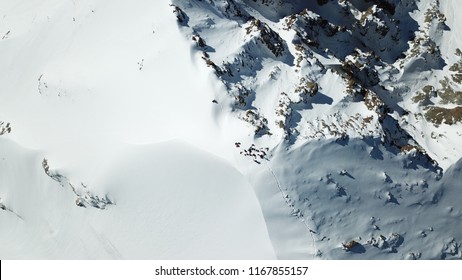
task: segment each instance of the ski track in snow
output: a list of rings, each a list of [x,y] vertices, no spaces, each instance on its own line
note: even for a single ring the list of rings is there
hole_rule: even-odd
[[[96,231],[93,226],[89,225],[89,227],[91,231],[94,235],[98,241],[99,243],[109,255],[113,257],[113,259],[121,260],[124,259],[122,255],[117,249],[114,245],[109,239],[105,237],[105,235]]]
[[[295,209],[290,203],[288,194],[284,192],[278,179],[276,175],[268,163],[265,162],[265,166],[267,167],[268,171],[270,171],[273,177],[274,178],[280,193],[287,206],[293,211],[295,211]],[[312,234],[316,231],[313,231],[307,223],[305,218],[299,217],[298,216],[298,220],[303,223],[309,233],[311,237],[314,250],[314,257],[318,256],[317,255],[318,250],[316,246],[316,242],[314,234]]]

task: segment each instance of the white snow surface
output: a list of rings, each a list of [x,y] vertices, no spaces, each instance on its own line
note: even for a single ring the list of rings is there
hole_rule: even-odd
[[[341,55],[359,46],[390,47],[375,51],[387,62],[403,44],[369,31],[361,39],[348,37],[361,32],[353,22],[359,21],[373,3],[358,1],[330,1],[322,7],[316,1],[190,0],[129,1],[115,0],[0,0],[0,244],[0,259],[436,259],[462,259],[462,206],[460,123],[435,125],[421,117],[427,109],[412,101],[413,94],[429,84],[441,89],[439,81],[450,74],[448,67],[458,60],[453,54],[462,41],[456,10],[462,8],[460,1],[387,1],[397,4],[397,14],[418,38],[427,36],[435,40],[447,65],[442,67],[423,53],[412,58],[410,49],[402,49],[406,56],[375,67],[380,83],[369,88],[368,99],[381,101],[373,106],[354,94],[347,94],[348,83],[341,68],[341,59],[367,65],[368,52],[357,50],[358,57]],[[295,26],[321,17],[352,29],[333,38],[318,30],[323,49],[301,44],[294,29],[288,28],[288,21],[295,12],[301,14]],[[283,45],[281,55],[275,55],[260,36],[266,30],[275,30]],[[362,24],[379,27],[392,22],[375,5]],[[445,14],[449,29],[443,29],[434,18],[426,28],[425,13],[433,4]],[[316,83],[319,89],[312,97],[298,90],[308,81]],[[386,103],[394,112],[380,112],[380,102]],[[439,99],[432,99],[436,105],[450,108],[456,104],[439,104]],[[199,46],[198,38],[202,38],[206,46]],[[307,20],[301,17],[307,7]],[[176,6],[181,12],[172,13]]]
[[[241,174],[224,159],[212,154],[222,143],[211,101],[214,90],[208,81],[208,73],[195,66],[190,56],[189,44],[179,32],[168,1],[138,1],[135,5],[125,1],[0,1],[1,20],[1,34],[11,30],[7,39],[1,42],[1,118],[11,123],[13,133],[2,136],[0,202],[12,211],[0,211],[0,259],[49,258],[156,259],[275,258],[260,207],[252,188]],[[113,204],[102,210],[91,207],[76,207],[76,196],[68,185],[62,186],[46,175],[42,167],[43,158],[47,159],[51,169],[64,176],[75,186],[84,183],[92,193],[102,196],[108,194]]]
[[[2,140],[2,197],[11,212],[2,214],[1,247],[1,258],[16,259],[182,259],[255,259],[270,258],[274,256],[258,202],[250,186],[239,172],[220,158],[181,142],[174,141],[129,147],[115,156],[113,163],[108,165],[100,172],[95,172],[93,185],[98,186],[99,191],[109,191],[112,203],[103,210],[90,207],[78,207],[74,204],[75,196],[69,189],[61,186],[48,177],[44,177],[40,164],[41,159],[37,153],[29,151],[7,140]],[[4,188],[7,182],[16,186],[14,190]]]

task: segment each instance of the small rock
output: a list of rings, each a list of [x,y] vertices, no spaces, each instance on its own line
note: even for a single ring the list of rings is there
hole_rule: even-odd
[[[81,197],[78,197],[75,202],[78,207],[82,207],[86,206],[84,204],[84,202]]]
[[[350,250],[357,246],[358,245],[360,244],[357,241],[353,240],[350,241],[345,244],[343,243],[342,242],[342,246],[345,248],[343,249]]]

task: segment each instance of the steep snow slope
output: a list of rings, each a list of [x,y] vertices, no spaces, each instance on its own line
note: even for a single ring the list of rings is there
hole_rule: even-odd
[[[191,61],[188,43],[178,31],[168,1],[139,1],[134,5],[125,1],[4,1],[0,2],[1,24],[0,34],[7,34],[0,42],[1,63],[0,68],[2,134],[0,147],[2,160],[0,194],[2,209],[0,213],[0,258],[274,258],[259,205],[251,188],[237,171],[225,161],[195,147],[202,147],[213,153],[222,146],[221,133],[215,123],[212,100],[213,87],[208,81],[209,75]],[[194,145],[174,143],[154,144],[178,138]]]

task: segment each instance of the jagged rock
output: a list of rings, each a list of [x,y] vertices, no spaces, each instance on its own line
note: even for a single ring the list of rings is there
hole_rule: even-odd
[[[178,6],[171,4],[169,5],[172,6],[174,8],[173,13],[175,13],[177,18],[178,22],[183,24],[186,23],[187,19],[187,16],[185,12]]]
[[[260,115],[259,113],[254,110],[247,110],[242,118],[244,120],[249,123],[253,126],[255,127],[255,135],[259,136],[270,133],[267,125],[268,123],[267,119]]]
[[[265,23],[260,21],[261,20],[253,18],[248,22],[248,26],[246,27],[246,31],[248,35],[256,34],[258,40],[262,42],[276,57],[282,56],[286,50],[285,44],[283,39]]]
[[[298,93],[300,97],[300,102],[306,103],[307,101],[307,97],[314,97],[318,92],[319,91],[319,87],[317,83],[307,77],[302,77],[300,80],[299,84],[295,89],[295,93]]]

